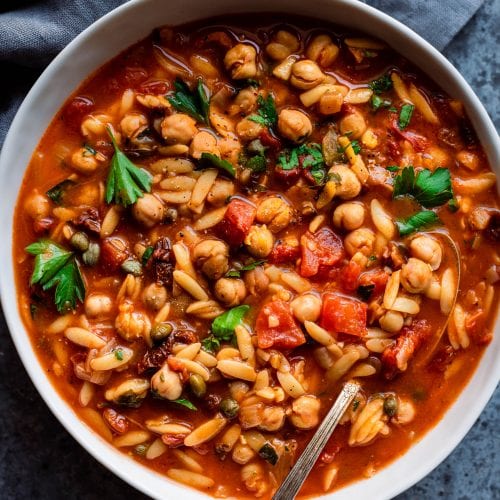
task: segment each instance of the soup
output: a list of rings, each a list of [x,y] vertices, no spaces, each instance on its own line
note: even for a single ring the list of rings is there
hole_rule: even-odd
[[[290,18],[289,24],[247,16],[156,30],[151,36],[128,49],[91,76],[64,105],[47,130],[26,172],[15,215],[15,260],[20,311],[45,370],[56,388],[78,415],[101,436],[134,459],[168,477],[218,497],[272,497],[347,380],[355,380],[361,388],[301,490],[301,495],[319,495],[373,474],[403,453],[437,422],[469,379],[491,338],[497,301],[499,219],[496,180],[460,103],[444,94],[432,81],[380,41],[312,21]]]

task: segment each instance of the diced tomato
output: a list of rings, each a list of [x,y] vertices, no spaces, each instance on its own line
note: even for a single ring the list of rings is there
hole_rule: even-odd
[[[38,234],[43,234],[47,232],[54,226],[55,222],[55,220],[51,217],[47,217],[45,218],[35,219],[33,223],[33,228],[35,233]]]
[[[378,268],[362,273],[359,279],[358,284],[363,286],[370,285],[374,285],[374,288],[371,294],[371,299],[379,295],[384,292],[387,282],[389,278],[389,274],[382,269]]]
[[[255,330],[257,335],[259,348],[265,349],[271,347],[286,348],[284,349],[294,348],[305,343],[306,339],[302,331],[295,320],[288,304],[280,300],[276,300],[265,305],[261,309],[256,319]]]
[[[278,241],[275,245],[271,253],[268,258],[268,262],[275,264],[284,264],[294,262],[299,258],[300,254],[300,246],[292,246],[287,244],[282,241]]]
[[[492,334],[490,329],[486,328],[485,324],[486,318],[484,311],[480,309],[473,314],[468,315],[465,324],[465,328],[467,332],[474,342],[479,345],[484,345],[489,343],[492,339]]]
[[[366,336],[367,331],[366,327],[367,319],[367,305],[359,300],[342,296],[334,293],[326,293],[323,297],[323,302],[320,322],[321,326],[327,330],[338,333],[343,333],[360,337]]]
[[[222,221],[218,223],[215,229],[219,236],[232,246],[238,246],[242,244],[244,239],[248,233],[255,217],[256,209],[253,205],[239,198],[233,198],[229,203],[226,212]]]
[[[317,275],[320,271],[327,271],[341,261],[344,257],[344,249],[341,238],[327,227],[323,227],[315,233],[306,232],[301,238],[301,250],[302,258],[300,270],[300,274],[304,277],[311,277]]]
[[[435,370],[440,372],[444,372],[454,359],[457,353],[457,352],[451,345],[447,345],[438,351],[431,361],[429,367]]]
[[[351,260],[340,272],[340,281],[342,286],[345,291],[349,292],[353,292],[357,289],[358,285],[358,280],[362,269],[360,265],[356,262]]]
[[[62,114],[63,120],[67,126],[72,128],[79,129],[84,116],[90,113],[94,106],[94,102],[90,99],[86,97],[82,96],[77,96],[70,101],[65,107]]]
[[[413,321],[410,326],[404,327],[399,335],[395,344],[390,346],[385,349],[382,355],[383,373],[386,379],[390,380],[394,378],[398,373],[406,370],[408,362],[427,339],[431,336],[432,332],[431,326],[425,319]]]

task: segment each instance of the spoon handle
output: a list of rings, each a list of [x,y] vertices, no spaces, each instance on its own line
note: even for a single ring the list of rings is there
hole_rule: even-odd
[[[294,499],[315,463],[342,416],[356,395],[359,389],[358,383],[348,382],[343,387],[335,402],[319,427],[299,458],[288,474],[284,481],[274,495],[272,500],[290,500]]]

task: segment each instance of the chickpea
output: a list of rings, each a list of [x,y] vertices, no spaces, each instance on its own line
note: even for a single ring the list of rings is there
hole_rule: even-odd
[[[240,475],[242,481],[247,489],[254,494],[254,496],[258,498],[263,496],[267,491],[269,487],[267,477],[261,464],[257,463],[249,463],[241,468]]]
[[[146,227],[150,228],[154,226],[165,218],[165,207],[162,201],[151,193],[145,193],[143,197],[139,198],[132,208],[132,213],[135,219]]]
[[[316,63],[308,59],[300,60],[293,64],[292,68],[292,72],[290,80],[291,84],[300,89],[307,90],[317,86],[325,79],[325,75]]]
[[[247,118],[244,118],[238,122],[236,126],[236,132],[238,136],[243,140],[250,141],[258,138],[264,129],[263,125],[255,122]]]
[[[246,444],[244,444],[237,442],[233,448],[232,453],[232,460],[238,464],[243,465],[247,463],[255,457],[255,453],[252,448]]]
[[[244,280],[249,293],[257,297],[261,296],[267,291],[270,281],[268,277],[265,273],[263,267],[259,266],[254,269],[246,272],[244,276]]]
[[[312,395],[303,395],[293,401],[292,406],[292,412],[289,417],[291,422],[296,428],[303,429],[310,429],[317,426],[319,422],[319,412],[321,404],[319,399]]]
[[[273,249],[274,241],[273,235],[265,225],[260,226],[252,225],[243,243],[248,246],[248,251],[254,256],[258,258],[263,258],[269,255]]]
[[[355,173],[348,167],[344,165],[335,165],[329,170],[329,174],[333,174],[338,181],[336,187],[336,195],[343,199],[351,199],[357,197],[361,190],[361,184]]]
[[[128,341],[132,341],[138,338],[148,335],[151,329],[151,323],[148,317],[142,313],[134,311],[134,306],[129,302],[124,302],[119,307],[119,313],[115,320],[115,328],[121,337]]]
[[[165,287],[152,282],[143,292],[143,301],[147,307],[155,311],[157,311],[162,308],[165,304],[167,300],[167,291]]]
[[[151,377],[151,389],[159,396],[165,399],[172,400],[178,399],[181,395],[182,391],[182,385],[178,374],[170,370],[168,363],[165,362],[161,368]]]
[[[404,319],[403,315],[399,312],[395,311],[388,311],[379,318],[379,323],[381,328],[386,331],[390,333],[394,333],[399,332],[402,328],[404,324]]]
[[[111,117],[104,115],[89,115],[82,121],[80,129],[83,136],[93,138],[107,136],[106,124],[111,121]]]
[[[307,293],[300,295],[293,300],[290,305],[292,311],[294,315],[299,321],[303,323],[306,321],[317,321],[321,313],[322,301],[318,296],[310,293]]]
[[[293,213],[291,206],[286,201],[279,197],[273,196],[274,197],[267,198],[260,203],[257,209],[256,216],[257,221],[263,223],[267,224],[268,229],[273,233],[277,233],[286,228],[290,223],[292,219]]]
[[[432,270],[437,270],[441,263],[443,254],[441,245],[438,241],[431,237],[422,235],[423,236],[418,236],[411,241],[410,245],[410,249],[412,256],[421,260],[429,264]]]
[[[254,87],[247,87],[239,92],[234,100],[233,104],[231,107],[231,114],[237,114],[241,113],[246,115],[249,114],[255,110],[257,104],[258,90]]]
[[[349,135],[349,139],[359,139],[367,129],[367,126],[362,114],[358,110],[343,117],[340,121],[340,132],[344,135]]]
[[[127,113],[122,119],[120,123],[120,127],[123,135],[128,138],[132,139],[136,137],[148,127],[148,120],[146,116],[140,113]]]
[[[101,153],[93,153],[88,148],[83,147],[78,149],[72,154],[71,159],[71,164],[74,169],[83,174],[89,175],[95,172],[99,166],[99,164],[105,159]]]
[[[409,293],[420,293],[426,290],[432,282],[432,270],[429,264],[417,258],[411,257],[406,264],[403,264],[401,271],[401,284]]]
[[[347,235],[344,241],[344,243],[346,250],[351,257],[355,255],[358,251],[359,252],[368,257],[373,254],[373,250],[376,238],[375,234],[371,229],[367,228],[358,228]]]
[[[227,70],[231,72],[231,77],[234,79],[242,79],[253,78],[257,75],[256,57],[257,55],[256,50],[252,45],[240,43],[231,48],[226,54],[224,58],[224,64]]]
[[[180,113],[176,113],[164,118],[161,123],[161,133],[163,138],[170,144],[189,144],[190,142],[198,131],[196,127],[196,121],[187,114]]]
[[[193,250],[193,258],[206,276],[212,279],[218,279],[226,273],[228,269],[228,264],[229,248],[227,244],[220,240],[210,239],[205,239],[198,243]]]
[[[365,209],[363,204],[358,202],[350,202],[346,203],[343,203],[336,208],[333,214],[333,223],[337,228],[341,228],[350,231],[357,229],[363,225],[365,218]]]
[[[233,195],[235,191],[235,187],[233,182],[228,180],[220,179],[216,179],[209,192],[208,191],[207,200],[210,204],[217,206],[223,206],[228,198]]]
[[[410,422],[414,419],[416,412],[415,408],[413,404],[410,400],[404,399],[400,399],[398,406],[398,410],[396,414],[392,420],[394,423],[401,424],[406,424]]]
[[[268,406],[263,409],[262,414],[262,420],[258,427],[261,430],[269,432],[275,432],[282,428],[285,422],[285,409],[280,406]]]
[[[273,59],[279,61],[284,59],[293,52],[297,51],[300,46],[300,42],[296,35],[284,30],[279,30],[274,37],[274,41],[267,45],[266,50],[267,54]]]
[[[228,307],[233,307],[239,305],[244,299],[246,295],[246,289],[244,281],[240,279],[228,278],[219,278],[215,284],[214,293],[218,300]]]
[[[302,111],[291,109],[284,109],[280,111],[278,119],[278,129],[281,135],[286,138],[298,143],[306,139],[312,132],[312,124],[308,116]]]
[[[201,158],[202,153],[211,153],[220,156],[220,152],[217,145],[217,139],[210,133],[206,131],[200,131],[194,136],[192,141],[190,145],[190,154],[193,158],[197,159]]]
[[[90,318],[94,319],[98,318],[100,319],[108,316],[112,309],[113,305],[112,301],[110,297],[104,294],[97,293],[93,293],[86,297],[84,305],[85,309],[85,314]]]
[[[50,202],[47,196],[39,194],[38,192],[34,191],[27,199],[24,205],[24,210],[31,218],[36,219],[41,219],[48,216],[50,212]]]
[[[305,55],[310,59],[318,62],[320,66],[325,67],[330,66],[336,59],[339,53],[339,48],[335,45],[330,37],[326,34],[317,36],[310,42]]]

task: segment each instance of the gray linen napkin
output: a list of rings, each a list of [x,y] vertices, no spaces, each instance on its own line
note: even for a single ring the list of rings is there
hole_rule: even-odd
[[[0,75],[9,75],[8,92],[0,92],[0,146],[17,109],[25,95],[39,74],[55,55],[81,31],[94,21],[112,9],[125,2],[122,0],[3,0],[0,6]],[[364,0],[369,4],[388,13],[416,31],[441,51],[446,46],[474,14],[484,0]]]

